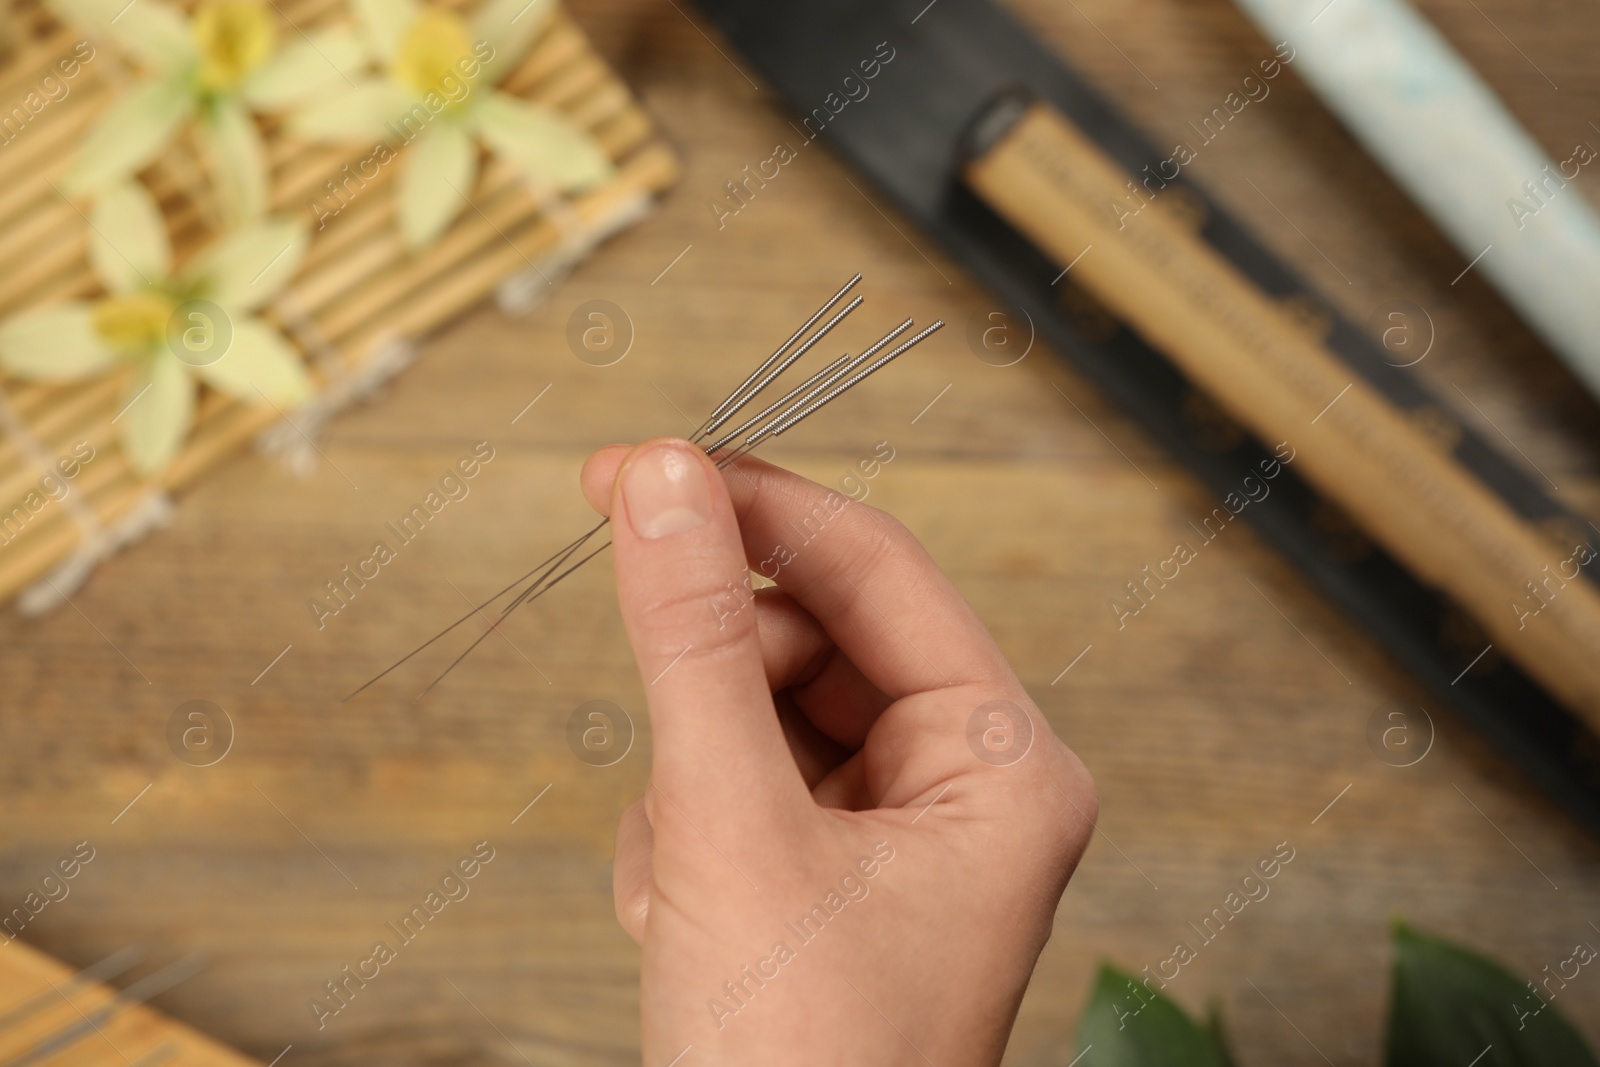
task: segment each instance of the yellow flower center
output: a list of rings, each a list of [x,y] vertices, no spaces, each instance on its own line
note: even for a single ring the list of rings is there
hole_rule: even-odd
[[[275,44],[275,27],[265,6],[250,0],[205,0],[193,16],[191,26],[200,56],[199,80],[202,88],[222,92],[233,90],[269,57]]]
[[[394,61],[394,74],[399,81],[419,94],[437,93],[453,99],[465,80],[456,64],[471,57],[472,45],[466,21],[454,12],[429,7],[416,17],[408,28]]]
[[[154,292],[139,292],[131,294],[109,297],[96,304],[93,309],[93,324],[96,331],[109,346],[123,353],[134,354],[146,352],[162,343],[169,318],[177,305],[169,296]]]

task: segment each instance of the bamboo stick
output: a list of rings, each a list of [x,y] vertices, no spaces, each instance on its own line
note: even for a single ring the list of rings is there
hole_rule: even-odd
[[[1564,556],[1457,461],[1434,447],[1392,403],[1286,316],[1279,305],[1155,201],[1134,221],[1115,217],[1127,177],[1096,145],[1057,112],[1036,103],[994,146],[965,170],[968,183],[984,201],[1064,266],[1093,244],[1077,268],[1078,282],[1158,347],[1264,442],[1293,450],[1295,464],[1312,484],[1359,519],[1365,529],[1425,582],[1447,591],[1476,617],[1508,655],[1595,726],[1600,728],[1600,593],[1582,579],[1565,580],[1531,621],[1516,609]]]

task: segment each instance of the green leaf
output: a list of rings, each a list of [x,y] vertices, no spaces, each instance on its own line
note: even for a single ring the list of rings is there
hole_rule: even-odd
[[[1084,1062],[1095,1067],[1231,1067],[1231,1061],[1215,1031],[1197,1025],[1174,1001],[1149,989],[1133,976],[1108,965],[1102,965],[1080,1023],[1074,1056],[1092,1048]]]
[[[1236,1067],[1235,1062],[1227,1048],[1220,1010],[1217,1004],[1212,1004],[1207,1027],[1207,1031],[1214,1041],[1222,1056],[1224,1067]]]
[[[1598,1061],[1551,1001],[1560,997],[1561,980],[1552,978],[1539,997],[1527,985],[1488,958],[1398,923],[1395,929],[1394,985],[1390,1010],[1386,1062],[1395,1067],[1456,1067],[1475,1062],[1477,1067],[1596,1067]],[[1565,964],[1581,969],[1576,952],[1594,959],[1594,951],[1584,944],[1546,973],[1548,977]]]

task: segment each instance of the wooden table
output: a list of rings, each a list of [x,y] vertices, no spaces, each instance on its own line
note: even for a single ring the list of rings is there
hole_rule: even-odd
[[[349,706],[336,698],[585,523],[575,472],[592,446],[677,430],[852,270],[865,272],[871,309],[848,329],[851,342],[906,314],[963,324],[990,302],[951,261],[818,146],[805,151],[720,230],[708,203],[791,132],[768,90],[752,86],[704,28],[658,0],[588,0],[574,10],[684,152],[683,181],[650,221],[604,248],[525,319],[485,309],[444,330],[381,402],[338,421],[321,446],[328,463],[308,482],[244,456],[185,498],[174,526],[105,566],[68,608],[38,622],[5,617],[0,762],[5,785],[0,901],[8,909],[82,839],[97,857],[27,931],[29,940],[80,966],[129,942],[210,954],[211,970],[158,1001],[172,1013],[265,1060],[304,1064],[637,1064],[637,952],[613,921],[609,884],[613,823],[647,775],[649,731],[604,566],[588,569],[492,641],[425,702],[410,699],[431,671],[410,666]],[[1214,502],[1086,384],[1042,349],[1003,370],[974,358],[958,327],[772,452],[781,461],[831,483],[882,439],[896,450],[870,494],[918,532],[984,617],[1057,730],[1084,756],[1102,790],[1101,831],[1069,889],[1018,1024],[1007,1063],[1060,1065],[1097,960],[1138,968],[1163,958],[1252,862],[1286,840],[1297,852],[1271,892],[1201,954],[1171,991],[1189,1007],[1219,1002],[1243,1064],[1377,1064],[1381,1050],[1390,921],[1397,916],[1482,948],[1529,976],[1596,934],[1600,850],[1451,715],[1433,706],[1434,747],[1416,767],[1388,767],[1367,746],[1366,723],[1378,709],[1429,703],[1373,642],[1334,612],[1244,526],[1229,531],[1120,633],[1106,602]],[[1205,185],[1356,320],[1399,296],[1424,305],[1439,328],[1435,352],[1416,368],[1475,425],[1502,432],[1577,506],[1600,517],[1595,408],[1516,320],[1465,265],[1316,102],[1291,71],[1192,166]],[[1224,0],[1018,0],[1019,13],[1157,138],[1176,137],[1271,50]],[[1600,21],[1587,1],[1428,3],[1423,8],[1558,159],[1600,113]],[[306,1003],[482,839],[496,850],[472,888],[319,1032]],[[457,501],[319,631],[306,603],[482,439],[495,456]],[[591,698],[632,710],[639,740],[615,767],[585,766],[564,742],[568,714]],[[630,316],[637,339],[624,361],[602,369],[578,361],[564,339],[570,313],[587,299],[610,299]],[[193,698],[214,701],[230,714],[237,736],[223,761],[201,769],[176,760],[165,738],[174,709]],[[1600,980],[1567,989],[1560,1006],[1600,1043]],[[1569,195],[1597,197],[1587,174]]]

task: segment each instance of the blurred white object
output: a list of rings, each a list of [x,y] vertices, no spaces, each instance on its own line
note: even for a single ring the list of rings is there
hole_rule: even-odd
[[[1600,166],[1590,129],[1573,130],[1576,140],[1552,161],[1484,83],[1428,22],[1401,0],[1235,0],[1270,40],[1287,40],[1296,51],[1294,66],[1387,172],[1437,224],[1476,271],[1481,272],[1598,398],[1600,389],[1600,222],[1572,180]]]

